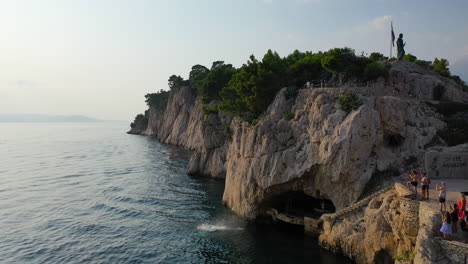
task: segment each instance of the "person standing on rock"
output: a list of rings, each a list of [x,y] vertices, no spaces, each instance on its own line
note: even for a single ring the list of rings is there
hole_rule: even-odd
[[[464,193],[459,193],[461,194],[461,198],[458,202],[458,218],[463,219],[465,218],[465,214],[464,213],[466,209],[466,199]]]
[[[446,185],[444,182],[440,182],[442,183],[436,185],[436,190],[439,191],[439,195],[440,211],[446,211],[446,203],[445,205],[446,197]]]
[[[457,230],[458,218],[459,220],[458,216],[459,210],[458,212],[457,204],[452,204],[454,205],[450,205],[450,215],[451,219],[452,233],[455,234],[457,233]]]
[[[415,195],[414,196],[415,200],[417,197],[417,190],[418,180],[418,176],[416,172],[416,171],[411,172],[413,173],[409,173],[410,181],[407,182],[407,185],[410,190],[411,190],[411,185],[414,186]]]
[[[429,200],[429,186],[431,182],[431,181],[428,175],[424,172],[422,174],[421,184],[422,182],[422,197],[423,201],[425,199]]]
[[[440,230],[443,234],[444,239],[446,239],[450,240],[452,234],[451,221],[449,212],[444,212],[443,215],[442,221],[442,225]]]

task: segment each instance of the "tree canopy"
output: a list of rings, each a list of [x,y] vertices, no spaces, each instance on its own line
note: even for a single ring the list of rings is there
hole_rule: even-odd
[[[353,49],[345,47],[331,49],[325,52],[303,52],[296,50],[284,58],[276,52],[269,49],[260,61],[253,54],[241,67],[237,69],[221,60],[214,61],[210,69],[200,64],[194,65],[191,69],[188,80],[184,80],[181,76],[173,75],[169,77],[168,82],[170,90],[183,86],[187,86],[201,97],[205,114],[220,110],[228,114],[241,117],[250,121],[254,120],[266,110],[273,100],[279,90],[284,87],[295,91],[297,87],[302,87],[308,82],[332,81],[335,75],[341,84],[349,80],[368,81],[388,76],[388,69],[382,65],[381,61],[387,61],[389,58],[378,52],[374,52],[367,56],[365,54],[357,55]],[[415,63],[429,70],[435,71],[441,75],[452,79],[468,90],[466,83],[457,76],[451,75],[448,67],[450,63],[445,59],[436,58],[433,62],[422,60],[411,54],[403,56],[404,61]],[[145,95],[146,101],[149,107],[155,107],[159,110],[164,110],[168,101],[169,92],[160,90],[156,93]]]
[[[202,98],[202,103],[207,104],[213,100],[220,100],[221,98],[219,94],[222,89],[227,86],[232,77],[236,70],[231,64],[226,64],[222,61],[214,61],[210,71],[208,72],[200,83],[198,87],[198,91]]]
[[[180,76],[173,75],[169,77],[168,81],[168,85],[170,89],[177,88],[181,87],[184,83],[184,79]]]
[[[195,91],[201,90],[200,89],[201,85],[203,81],[209,73],[210,71],[209,69],[202,65],[197,64],[193,66],[189,74],[189,81],[191,88]]]
[[[169,91],[159,90],[158,92],[154,93],[146,94],[145,97],[145,101],[148,107],[152,107],[159,111],[164,111],[166,107],[168,101],[169,95]]]

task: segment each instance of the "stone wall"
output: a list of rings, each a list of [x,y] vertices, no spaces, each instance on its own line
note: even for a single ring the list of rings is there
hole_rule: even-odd
[[[439,178],[450,179],[468,179],[468,144],[464,144],[453,147],[447,148],[438,147],[428,150],[425,154],[425,165],[426,171],[430,177],[435,179]]]
[[[452,263],[455,263],[466,264],[468,260],[468,245],[455,241],[449,241],[440,239],[438,240],[442,250],[445,251],[445,255],[446,255],[448,260]]]

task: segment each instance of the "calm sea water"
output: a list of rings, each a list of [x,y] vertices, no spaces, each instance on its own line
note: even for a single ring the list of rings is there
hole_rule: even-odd
[[[347,263],[347,259],[332,255],[318,248],[314,240],[280,226],[271,226],[249,223],[231,213],[221,202],[224,185],[223,181],[195,178],[186,175],[185,170],[190,153],[183,149],[160,144],[152,138],[125,134],[127,123],[113,122],[107,123],[29,123],[0,123],[0,263]]]

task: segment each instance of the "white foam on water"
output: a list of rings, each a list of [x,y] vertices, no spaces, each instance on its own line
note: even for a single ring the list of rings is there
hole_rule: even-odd
[[[243,230],[243,228],[239,227],[231,227],[224,225],[216,225],[206,224],[202,224],[198,226],[197,225],[197,229],[201,231],[206,231],[211,232],[218,231],[235,230]]]

